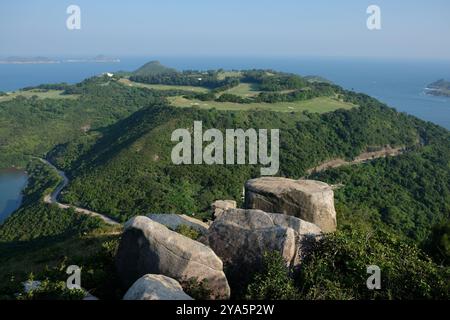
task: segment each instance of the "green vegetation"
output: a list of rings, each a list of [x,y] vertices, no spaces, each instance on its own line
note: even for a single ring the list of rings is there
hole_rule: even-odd
[[[314,248],[311,254],[304,263],[300,272],[297,276],[297,282],[301,289],[301,295],[307,299],[444,299],[448,299],[450,294],[449,282],[450,270],[438,266],[432,262],[415,246],[406,243],[391,233],[376,233],[364,232],[350,228],[345,228],[335,234],[329,235]],[[367,275],[365,271],[368,265],[378,265],[381,269],[381,290],[367,290],[366,283]]]
[[[127,86],[134,87],[132,86],[151,89],[156,90],[169,91],[173,91],[175,90],[187,92],[206,93],[208,92],[208,89],[202,87],[188,86],[165,85],[159,84],[148,84],[130,81],[129,79],[125,78],[121,78],[118,82]]]
[[[261,92],[256,84],[246,83],[241,83],[237,86],[232,88],[225,91],[225,93],[227,93],[239,96],[244,98],[257,96]]]
[[[79,265],[83,270],[83,287],[92,293],[97,294],[106,298],[114,296],[118,291],[114,278],[115,272],[113,259],[117,245],[118,228],[106,226],[100,219],[79,214],[71,210],[62,210],[55,206],[44,204],[42,200],[43,195],[47,194],[56,187],[59,182],[59,177],[51,168],[37,160],[30,163],[26,170],[30,176],[28,185],[26,189],[23,206],[4,222],[0,227],[0,299],[14,299],[16,293],[22,292],[22,282],[35,279],[43,282],[41,288],[28,294],[23,293],[18,299],[80,299],[79,292],[65,290],[62,285],[67,278],[66,269],[68,265]]]
[[[30,99],[34,97],[37,99],[75,99],[79,98],[75,95],[71,95],[63,94],[65,92],[62,90],[44,90],[35,89],[31,90],[21,90],[8,94],[0,95],[0,102],[9,101],[21,97]]]
[[[333,82],[323,77],[314,75],[310,75],[312,76],[306,76],[303,78],[309,82],[317,82],[322,83],[333,84]]]
[[[42,157],[56,145],[67,142],[78,137],[85,135],[87,131],[101,128],[114,123],[143,107],[160,103],[162,95],[155,91],[136,88],[127,88],[122,85],[103,77],[95,77],[68,88],[63,92],[78,95],[76,99],[40,99],[34,96],[38,93],[31,90],[23,92],[31,95],[30,99],[20,95],[10,100],[10,96],[7,97],[8,101],[0,101],[0,168],[9,167],[13,165],[25,167],[30,155]],[[40,93],[44,95],[56,95],[54,90]],[[59,93],[57,93],[58,97],[68,97]]]
[[[425,246],[425,250],[430,253],[430,254],[436,262],[445,265],[450,266],[450,222],[449,221],[441,223],[435,226],[434,227],[428,241]]]
[[[326,160],[334,158],[353,158],[371,146],[388,144],[414,147],[420,138],[415,119],[398,113],[373,101],[373,105],[323,114],[294,114],[264,111],[229,111],[205,110],[164,106],[143,109],[103,131],[101,137],[84,148],[82,141],[76,140],[60,147],[50,154],[54,163],[68,172],[73,180],[63,196],[64,202],[106,213],[122,221],[142,212],[189,213],[207,213],[211,201],[223,198],[240,199],[242,185],[245,180],[257,176],[259,167],[255,166],[197,165],[176,166],[171,163],[170,154],[174,144],[170,142],[171,134],[176,128],[191,128],[195,120],[201,120],[205,129],[213,127],[223,130],[227,128],[281,128],[280,175],[298,178],[304,176],[307,170]]]
[[[20,244],[20,242],[40,239],[60,237],[61,238],[76,234],[82,234],[101,227],[103,225],[101,220],[76,213],[74,210],[61,210],[56,206],[43,203],[43,196],[48,194],[56,188],[60,181],[59,176],[51,168],[37,160],[33,160],[27,167],[27,171],[29,175],[28,185],[24,191],[24,198],[23,205],[1,225],[0,232],[0,243],[7,243],[10,245]]]
[[[35,289],[28,292],[19,293],[18,300],[79,300],[84,299],[85,295],[84,291],[77,289],[71,290],[66,287],[66,282],[62,281],[53,281],[46,279],[40,283],[39,287]],[[27,281],[33,281],[31,276]]]
[[[181,234],[182,235],[194,240],[197,240],[201,235],[197,230],[193,228],[186,225],[180,225],[175,231]]]
[[[182,98],[184,97],[169,97],[170,104],[176,107],[197,107],[203,109],[211,109],[235,111],[254,110],[266,110],[278,112],[301,112],[305,111],[321,113],[330,112],[339,109],[349,109],[356,106],[333,98],[323,97],[302,101],[290,102],[268,103],[253,103],[247,104],[232,102],[208,101],[204,101]]]
[[[395,233],[409,238],[420,243],[426,242],[434,226],[449,220],[450,214],[450,172],[449,168],[450,150],[450,140],[447,132],[442,129],[442,135],[431,138],[429,145],[418,150],[398,157],[381,159],[359,166],[350,166],[331,170],[312,176],[315,178],[333,184],[340,184],[344,186],[335,191],[336,203],[341,215],[340,224],[368,223],[377,228],[387,226]]]
[[[246,299],[265,299],[284,300],[289,299],[324,300],[360,300],[383,299],[397,300],[408,299],[448,299],[450,295],[450,269],[438,266],[422,253],[416,246],[408,244],[398,237],[390,233],[379,233],[365,232],[349,226],[333,234],[328,235],[314,246],[299,270],[288,270],[280,254],[271,253],[265,255],[262,271],[256,273],[248,286]],[[367,277],[366,268],[371,265],[377,265],[381,270],[381,290],[368,290],[366,284]]]
[[[184,291],[190,296],[196,300],[208,300],[211,295],[211,293],[209,289],[208,288],[208,282],[206,279],[199,282],[197,279],[191,278],[181,283],[183,290]]]
[[[60,182],[55,172],[33,157],[47,157],[70,176],[71,182],[62,195],[64,202],[107,214],[122,221],[143,212],[181,213],[209,217],[209,204],[216,199],[234,199],[241,203],[242,184],[248,179],[259,176],[259,166],[195,165],[173,166],[170,157],[172,148],[171,133],[177,128],[192,128],[193,121],[202,121],[204,129],[251,128],[280,129],[280,176],[303,178],[309,169],[331,159],[340,158],[349,160],[376,146],[405,146],[407,151],[404,155],[326,171],[310,177],[340,186],[335,192],[339,231],[321,241],[299,271],[287,270],[276,255],[267,254],[260,269],[252,276],[252,283],[241,284],[240,297],[259,299],[411,299],[448,299],[450,195],[450,135],[447,130],[393,110],[367,95],[350,92],[332,84],[268,70],[234,71],[167,71],[152,63],[143,74],[126,78],[94,77],[75,85],[60,84],[39,86],[20,91],[29,94],[57,95],[50,97],[0,97],[0,167],[28,164],[29,179],[23,206],[0,226],[0,293],[11,299],[32,272],[36,280],[48,280],[42,293],[27,297],[64,297],[60,284],[66,279],[65,268],[73,263],[83,268],[83,287],[101,298],[118,299],[123,293],[117,284],[113,260],[121,228],[107,227],[99,220],[43,203],[42,198]],[[367,291],[365,269],[370,263],[382,267],[382,291]],[[192,294],[200,297],[206,294],[199,284],[191,283]],[[195,239],[199,235],[189,228],[179,228],[178,232]]]
[[[300,297],[294,282],[283,258],[278,252],[267,252],[264,256],[262,264],[262,270],[254,275],[253,278],[247,288],[246,299],[255,300],[294,300]]]

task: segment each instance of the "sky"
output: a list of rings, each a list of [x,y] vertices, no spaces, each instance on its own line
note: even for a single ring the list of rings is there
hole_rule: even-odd
[[[45,55],[50,56],[78,56],[104,54],[111,56],[143,56],[148,55],[189,56],[314,56],[446,59],[450,60],[450,1],[446,0],[307,0],[228,0],[224,1],[210,0],[129,0],[125,1],[89,0],[19,0],[9,1],[1,0],[0,5],[0,56],[18,55],[23,56]],[[68,5],[78,5],[81,10],[81,30],[69,30],[65,24],[69,16],[66,12]],[[369,5],[378,5],[381,10],[381,30],[368,30],[366,23],[369,16],[366,11]]]

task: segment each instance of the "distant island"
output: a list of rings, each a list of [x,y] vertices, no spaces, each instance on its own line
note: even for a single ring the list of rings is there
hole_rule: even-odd
[[[428,85],[425,90],[427,94],[433,95],[436,96],[441,96],[450,97],[450,82],[443,79],[442,79]]]
[[[333,82],[323,77],[315,75],[308,75],[303,78],[309,82],[314,83],[322,83],[333,84]]]
[[[62,60],[40,56],[36,57],[25,57],[13,56],[5,58],[0,58],[0,64],[46,64],[69,63],[119,63],[121,59],[106,56],[104,55],[98,55],[92,58],[73,58]]]
[[[58,60],[46,57],[23,57],[11,56],[13,57],[1,58],[0,59],[0,64],[49,64],[60,63],[60,61]]]
[[[108,57],[104,55],[99,55],[93,58],[77,59],[70,59],[64,60],[64,62],[71,63],[87,62],[102,63],[119,63],[120,61],[120,59],[116,58]]]

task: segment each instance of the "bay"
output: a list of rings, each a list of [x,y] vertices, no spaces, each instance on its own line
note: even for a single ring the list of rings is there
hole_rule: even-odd
[[[4,222],[9,216],[12,213],[19,208],[22,202],[23,197],[22,192],[25,187],[27,183],[27,174],[23,171],[12,169],[8,169],[6,170],[0,170],[0,224]]]

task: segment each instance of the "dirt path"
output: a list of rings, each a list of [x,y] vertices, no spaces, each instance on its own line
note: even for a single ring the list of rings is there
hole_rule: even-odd
[[[336,168],[347,165],[351,165],[358,164],[366,162],[380,158],[384,158],[390,156],[397,156],[402,154],[406,151],[404,147],[398,147],[394,148],[387,146],[375,151],[369,152],[365,152],[361,154],[351,161],[347,161],[343,159],[339,158],[327,161],[311,169],[307,170],[307,174],[309,175],[313,173],[323,172],[324,171],[332,168]]]
[[[107,224],[112,225],[120,225],[120,223],[102,214],[78,207],[61,203],[57,201],[58,198],[62,190],[68,185],[69,181],[66,175],[63,171],[57,169],[55,166],[45,159],[39,158],[41,162],[46,164],[56,171],[63,180],[54,191],[50,194],[44,197],[44,202],[50,204],[56,204],[60,208],[65,210],[71,208],[73,208],[76,212],[87,215],[100,218],[102,220]]]

